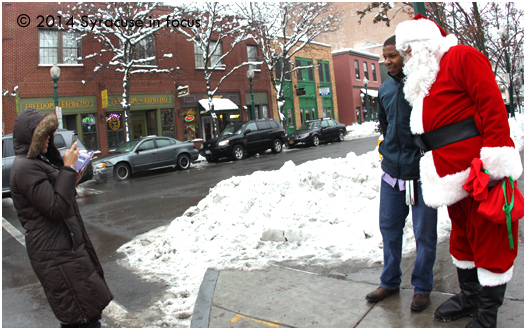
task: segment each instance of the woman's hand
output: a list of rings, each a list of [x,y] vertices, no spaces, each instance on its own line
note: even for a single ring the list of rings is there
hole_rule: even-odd
[[[80,149],[77,148],[77,141],[75,141],[72,145],[70,149],[66,150],[63,159],[64,166],[67,166],[76,165],[80,152]]]

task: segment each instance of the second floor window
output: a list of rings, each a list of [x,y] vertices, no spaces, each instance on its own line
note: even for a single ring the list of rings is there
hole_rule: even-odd
[[[357,80],[360,80],[360,75],[359,64],[358,60],[354,60],[355,72],[355,76]]]
[[[133,59],[137,60],[142,59],[152,58],[156,57],[155,46],[155,38],[151,35],[138,42],[133,49]],[[148,61],[141,63],[144,65],[156,65],[156,61],[155,59]]]
[[[223,44],[219,43],[218,47],[214,50],[217,41],[210,41],[209,47],[210,51],[214,51],[210,58],[208,65],[209,68],[213,68],[219,66],[223,66],[223,62],[221,58],[222,54],[222,45]],[[205,68],[205,61],[203,55],[203,49],[196,43],[194,43],[195,60],[196,68]]]
[[[43,29],[39,31],[39,64],[52,64],[56,63],[61,64],[77,64],[82,63],[78,56],[81,56],[81,47],[80,34],[76,32],[72,32],[63,30],[47,30]]]
[[[318,61],[318,70],[320,82],[329,82],[331,81],[330,74],[330,67],[328,62],[324,61]]]
[[[373,78],[373,82],[374,80],[375,82],[379,80],[377,80],[376,67],[374,63],[372,63],[371,66],[372,74]]]
[[[281,81],[282,71],[282,61],[280,60],[275,66],[275,76],[278,81]],[[291,81],[290,64],[290,62],[286,61],[284,67],[285,75],[284,80],[287,81]]]
[[[247,45],[247,52],[248,62],[257,62],[258,60],[258,47],[253,45]],[[249,65],[249,69],[250,68],[254,70],[259,70],[259,69],[258,65]]]
[[[364,77],[368,79],[369,81],[368,67],[367,62],[363,62],[364,73]]]

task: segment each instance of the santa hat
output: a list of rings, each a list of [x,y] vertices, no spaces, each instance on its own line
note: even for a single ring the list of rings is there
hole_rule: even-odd
[[[417,14],[412,20],[406,21],[398,24],[395,31],[396,39],[396,48],[401,49],[403,45],[417,41],[436,41],[440,43],[446,43],[451,45],[459,43],[457,39],[454,35],[449,35],[439,26],[434,22],[421,14]]]

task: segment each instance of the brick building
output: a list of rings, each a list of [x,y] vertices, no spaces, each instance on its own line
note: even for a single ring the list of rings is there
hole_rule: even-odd
[[[296,53],[292,62],[293,67],[308,66],[313,65],[312,68],[298,70],[285,77],[286,82],[283,87],[285,99],[285,104],[283,110],[286,120],[287,133],[289,134],[295,131],[305,121],[317,118],[330,117],[339,121],[339,115],[335,82],[334,77],[334,69],[331,48],[329,45],[313,42],[303,49]],[[273,98],[275,98],[275,91],[272,89],[271,93]],[[278,115],[276,107],[276,116]]]
[[[58,21],[58,11],[67,12],[67,3],[33,3],[3,2],[3,55],[2,88],[5,92],[2,98],[2,121],[4,133],[10,133],[18,111],[28,107],[34,107],[46,113],[54,111],[54,90],[50,72],[53,63],[57,62],[61,72],[58,81],[58,99],[62,112],[64,128],[76,130],[87,147],[105,154],[124,142],[123,112],[121,106],[123,87],[122,74],[109,70],[95,70],[97,64],[93,59],[75,60],[79,56],[83,57],[100,51],[100,46],[91,36],[83,37],[79,43],[72,42],[76,36],[68,35],[68,30],[36,26],[45,18],[51,17]],[[147,45],[148,56],[156,55],[157,60],[149,66],[161,69],[175,69],[171,73],[135,74],[131,76],[131,138],[149,135],[172,136],[180,140],[211,139],[211,115],[207,113],[206,90],[203,68],[197,48],[181,34],[164,29],[159,31]],[[289,89],[287,131],[293,131],[305,120],[325,116],[338,117],[333,80],[334,75],[330,45],[312,44],[301,52],[294,60],[297,65],[322,64],[318,67],[292,74]],[[243,67],[235,72],[223,82],[215,97],[220,131],[226,124],[252,119],[250,84],[246,74],[249,67]],[[268,69],[263,64],[254,71],[253,88],[256,118],[269,117],[279,119],[277,104],[270,83]],[[254,42],[247,41],[237,46],[224,60],[225,69],[214,72],[211,85],[215,87],[220,78],[232,68],[243,62],[261,60]],[[28,27],[21,27],[17,20],[24,13],[32,20]],[[103,92],[107,94],[108,106],[103,108]],[[293,92],[298,88],[307,91],[303,96]]]
[[[411,7],[399,2],[394,2],[394,8],[389,11],[389,17],[394,19],[389,27],[384,22],[374,23],[374,18],[378,12],[377,8],[364,16],[361,20],[357,11],[365,9],[371,3],[365,2],[335,2],[331,4],[341,16],[341,22],[340,29],[336,32],[320,34],[315,40],[331,45],[333,52],[333,58],[340,116],[341,122],[348,125],[356,122],[360,123],[369,119],[366,107],[365,96],[367,91],[367,101],[371,120],[377,120],[377,91],[382,81],[388,78],[381,54],[384,41],[395,33],[396,25],[401,22],[410,19],[413,11]],[[365,87],[363,76],[369,80],[367,88]]]
[[[340,121],[347,125],[358,122],[359,123],[366,121],[378,119],[378,103],[377,105],[378,89],[381,84],[381,78],[379,68],[379,56],[375,54],[357,51],[352,49],[345,49],[332,52],[335,71],[334,79],[336,84],[338,99],[338,103],[340,106]],[[365,83],[367,80],[367,87]]]
[[[34,107],[45,112],[52,112],[54,108],[54,91],[50,71],[53,61],[58,63],[61,72],[58,81],[58,101],[62,111],[64,128],[76,130],[87,147],[105,154],[124,141],[123,114],[120,103],[123,91],[122,74],[109,70],[94,71],[96,63],[89,59],[79,61],[67,59],[67,54],[72,52],[84,56],[100,51],[100,45],[89,36],[82,39],[81,43],[75,44],[68,39],[66,30],[37,27],[39,15],[57,17],[59,10],[65,11],[67,3],[9,3],[3,2],[3,53],[2,90],[7,91],[2,98],[2,120],[4,133],[10,133],[18,111],[28,107]],[[175,69],[173,73],[135,74],[131,76],[131,97],[132,137],[144,136],[153,134],[171,136],[181,140],[189,140],[197,138],[210,138],[210,116],[204,113],[202,100],[207,96],[203,70],[199,66],[193,43],[187,41],[183,35],[165,29],[156,34],[151,46],[157,58],[153,65],[160,69]],[[234,73],[224,81],[215,97],[227,100],[227,106],[218,111],[220,129],[227,123],[251,119],[250,83],[245,74],[248,68],[244,67]],[[258,117],[275,117],[275,101],[271,98],[268,72],[264,67],[255,73],[253,88]],[[225,70],[213,73],[212,86],[230,69],[246,61],[254,45],[247,41],[224,59]],[[26,14],[32,20],[28,27],[22,27],[16,23],[21,14]],[[102,108],[102,91],[107,91],[108,107]],[[189,93],[180,97],[178,89],[181,85],[188,87]],[[164,58],[163,54],[174,54]]]

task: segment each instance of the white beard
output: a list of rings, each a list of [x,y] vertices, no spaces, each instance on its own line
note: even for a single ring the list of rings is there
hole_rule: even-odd
[[[412,106],[418,98],[423,98],[428,95],[429,90],[435,81],[439,70],[440,70],[439,62],[439,58],[443,54],[439,54],[440,46],[436,43],[424,42],[414,42],[409,45],[411,48],[411,56],[404,65],[403,72],[406,76],[406,79],[404,89],[405,97]]]

